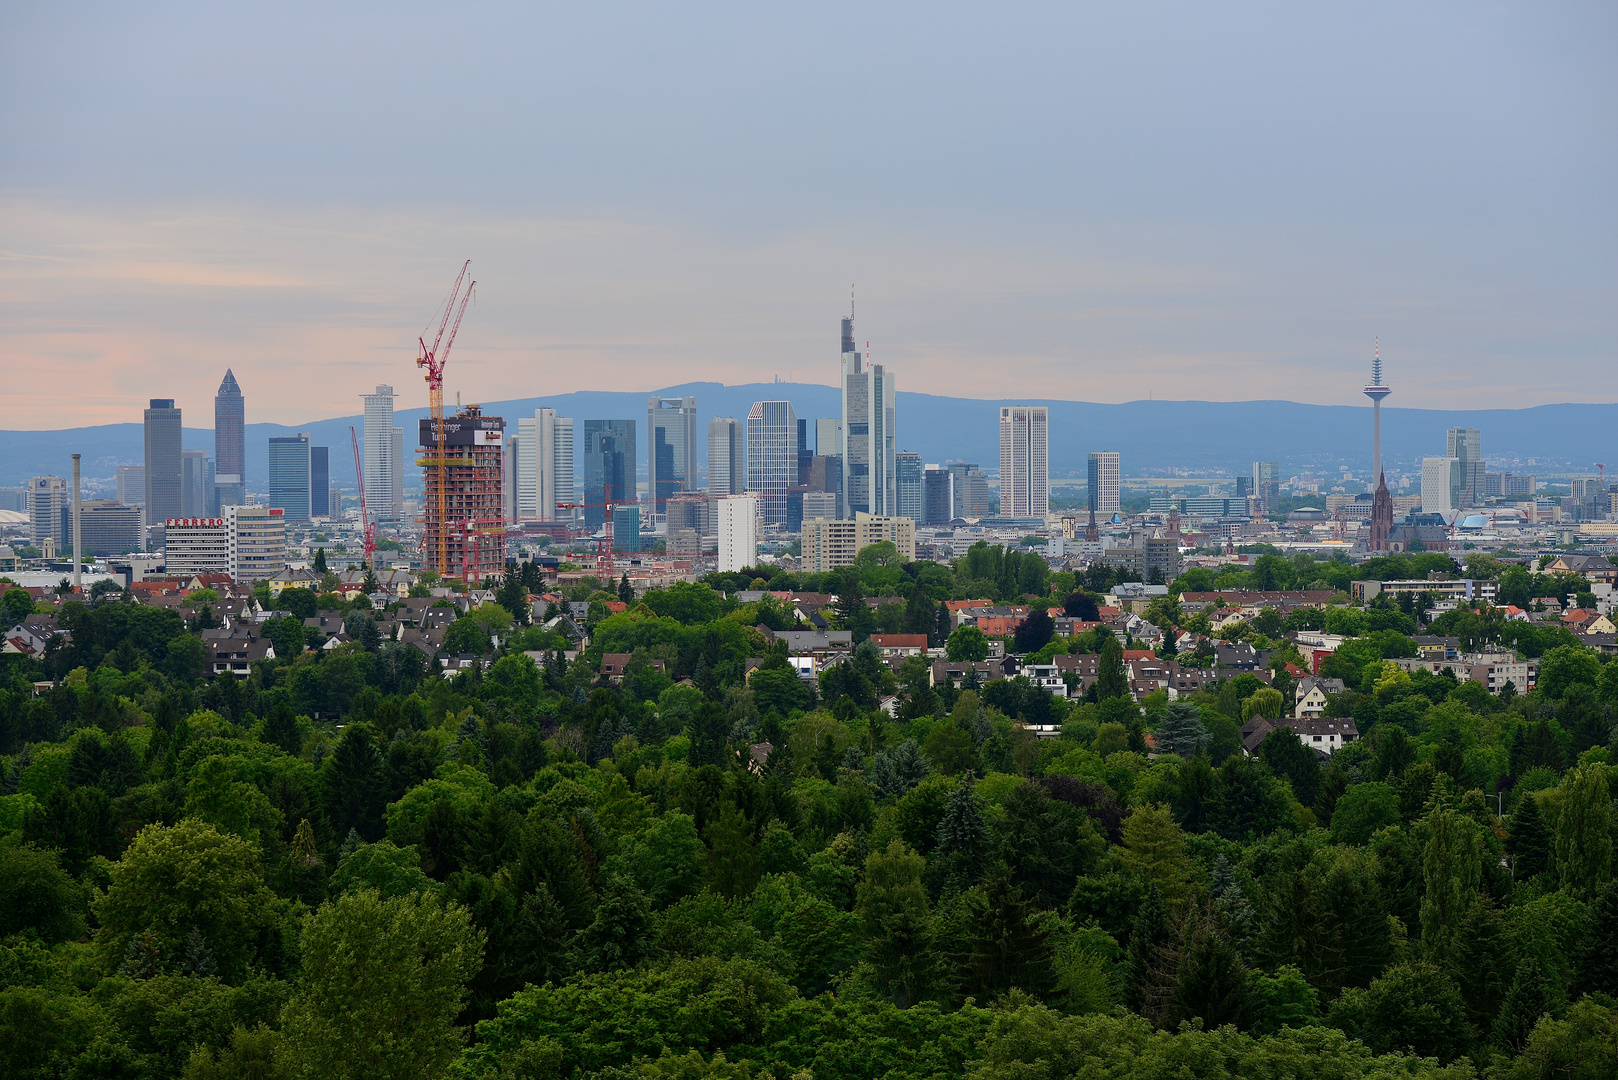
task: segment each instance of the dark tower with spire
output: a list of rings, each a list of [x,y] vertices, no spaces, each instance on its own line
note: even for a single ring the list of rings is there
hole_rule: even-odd
[[[231,370],[227,369],[216,396],[215,405],[215,475],[214,508],[216,513],[226,506],[246,504],[245,483],[245,465],[244,398]]]

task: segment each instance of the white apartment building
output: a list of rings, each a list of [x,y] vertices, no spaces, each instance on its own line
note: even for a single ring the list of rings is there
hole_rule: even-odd
[[[915,526],[912,518],[872,515],[860,512],[852,520],[806,519],[802,527],[802,571],[808,573],[822,573],[844,566],[852,565],[859,551],[866,546],[883,541],[894,542],[902,560],[907,562],[915,560]]]
[[[284,569],[286,562],[286,529],[283,511],[279,508],[263,506],[231,506],[223,509],[227,540],[227,572],[237,581],[265,580]]]
[[[754,565],[760,532],[761,500],[757,495],[733,495],[718,499],[718,571],[723,572],[735,572]]]

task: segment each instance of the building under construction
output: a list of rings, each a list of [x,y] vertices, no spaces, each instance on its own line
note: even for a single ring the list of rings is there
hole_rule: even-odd
[[[444,457],[440,465],[433,419],[424,417],[419,423],[419,465],[424,469],[423,525],[422,544],[424,565],[442,575],[476,583],[505,571],[503,488],[504,419],[484,416],[476,405],[444,419]],[[444,480],[440,497],[440,474]]]

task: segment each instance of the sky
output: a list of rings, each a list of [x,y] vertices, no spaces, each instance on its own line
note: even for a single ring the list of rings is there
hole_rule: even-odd
[[[857,335],[904,389],[979,398],[1287,400],[1360,404],[1374,342],[1380,341],[1394,407],[1479,408],[1618,399],[1618,4],[1578,3],[702,4],[303,4],[271,5],[16,3],[0,6],[0,429],[38,429],[137,420],[149,397],[173,397],[201,427],[227,365],[244,388],[251,420],[286,423],[351,413],[377,382],[425,402],[414,344],[467,258],[478,288],[450,358],[445,388],[473,401],[710,381],[837,381],[839,320],[855,295]]]

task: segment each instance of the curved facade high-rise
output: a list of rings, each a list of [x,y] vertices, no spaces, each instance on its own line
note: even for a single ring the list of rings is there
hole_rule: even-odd
[[[217,513],[223,506],[246,505],[245,482],[245,403],[243,395],[231,371],[228,367],[215,398],[215,434],[213,510]]]

